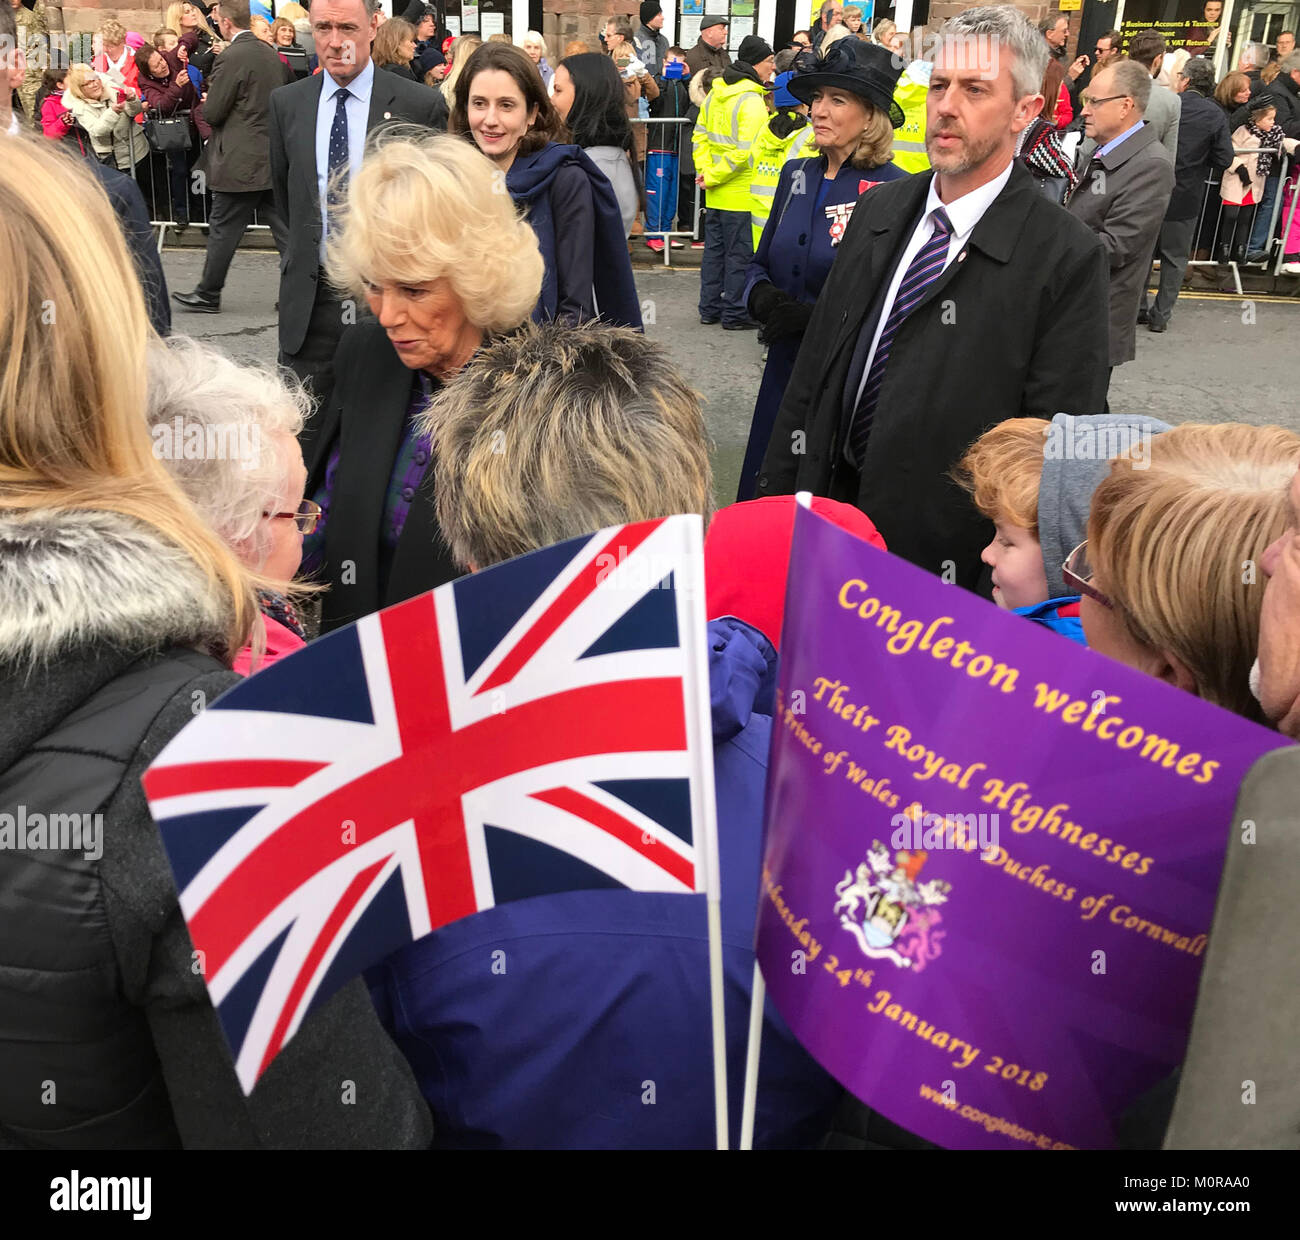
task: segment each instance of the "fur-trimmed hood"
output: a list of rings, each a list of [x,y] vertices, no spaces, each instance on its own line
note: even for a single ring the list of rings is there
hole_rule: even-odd
[[[138,520],[106,511],[37,510],[25,513],[0,510],[0,663],[13,671],[91,646],[107,646],[119,652],[141,655],[175,646],[194,647],[220,656],[230,621],[230,603],[208,585],[199,567],[180,549]]]

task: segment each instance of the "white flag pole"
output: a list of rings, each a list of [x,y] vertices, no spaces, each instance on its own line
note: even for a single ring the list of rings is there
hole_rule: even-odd
[[[712,727],[710,703],[702,519],[698,517],[687,521],[687,555],[695,571],[679,592],[686,614],[685,632],[696,634],[696,659],[689,661],[696,684],[690,699],[695,709],[687,715],[694,751],[702,757],[697,786],[698,798],[694,805],[693,821],[700,827],[696,853],[704,876],[706,897],[715,1105],[716,1149],[729,1150],[729,1124],[720,893],[720,871],[716,803],[712,754]]]
[[[765,997],[765,984],[757,958],[754,966],[748,1034],[741,1131],[739,1149],[752,1151],[759,1065]]]
[[[739,1149],[752,1150],[765,997],[765,984],[757,958],[754,967],[748,1033],[741,1130]],[[808,491],[796,492],[796,502],[804,508],[811,509],[813,494]]]
[[[717,1150],[729,1150],[729,1125],[726,1067],[726,1047],[720,905],[718,891],[716,887],[707,895],[714,1079],[715,1093],[715,1121]]]

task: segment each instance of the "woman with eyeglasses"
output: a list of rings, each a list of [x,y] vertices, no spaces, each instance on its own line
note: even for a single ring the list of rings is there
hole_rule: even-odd
[[[434,394],[458,375],[491,337],[515,330],[529,318],[542,287],[543,263],[536,236],[502,188],[493,164],[461,137],[394,134],[380,140],[348,183],[340,228],[331,227],[326,266],[334,286],[374,315],[344,332],[335,359],[335,384],[310,455],[307,493],[323,512],[318,525],[304,540],[303,568],[329,587],[323,599],[321,626],[323,633],[436,587],[461,575],[439,533],[434,509],[432,441],[420,418]]]
[[[1265,549],[1281,534],[1288,521],[1287,487],[1300,462],[1300,436],[1279,427],[1188,423],[1153,438],[1147,460],[1118,458],[1092,496],[1087,541],[1074,548],[1063,566],[1064,581],[1082,595],[1081,616],[1088,645],[1102,654],[1254,721],[1266,722],[1248,684],[1257,649],[1260,611],[1267,579],[1258,566]]]
[[[306,634],[292,603],[304,536],[314,531],[320,508],[303,498],[306,475],[298,440],[309,399],[297,383],[278,374],[238,365],[214,349],[182,336],[150,342],[147,415],[155,452],[201,514],[248,570],[257,575],[260,624],[234,660],[234,670],[245,676],[304,646]]]

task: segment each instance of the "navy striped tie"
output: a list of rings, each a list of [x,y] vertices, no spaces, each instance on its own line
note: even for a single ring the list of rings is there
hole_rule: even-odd
[[[880,336],[867,378],[860,395],[849,435],[849,452],[853,461],[861,468],[877,402],[887,367],[893,340],[900,325],[920,302],[929,286],[944,271],[953,227],[944,209],[940,206],[932,212],[933,234],[914,257],[898,289],[891,309]]]

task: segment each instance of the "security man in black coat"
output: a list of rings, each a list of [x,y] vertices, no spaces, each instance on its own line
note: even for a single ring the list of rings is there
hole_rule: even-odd
[[[1006,6],[969,9],[944,27],[927,102],[927,149],[934,172],[875,186],[859,200],[813,314],[780,408],[758,482],[758,496],[808,490],[855,504],[873,519],[893,552],[949,580],[974,589],[983,575],[979,555],[994,531],[948,474],[968,445],[989,427],[1009,417],[1102,413],[1107,385],[1107,264],[1099,241],[1088,229],[1038,193],[1026,168],[1013,158],[1016,138],[1041,108],[1047,46],[1033,26]],[[997,44],[997,77],[974,51]]]

